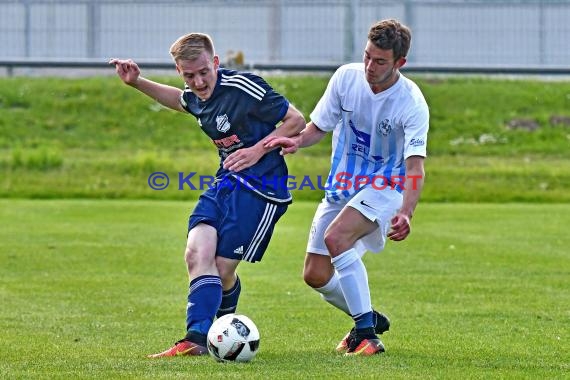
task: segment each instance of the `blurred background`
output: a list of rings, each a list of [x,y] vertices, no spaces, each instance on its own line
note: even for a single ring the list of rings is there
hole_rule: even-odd
[[[212,36],[222,61],[245,64],[252,68],[331,69],[346,61],[360,61],[368,27],[377,20],[388,17],[398,18],[412,28],[414,35],[407,68],[440,70],[496,70],[553,72],[569,70],[570,2],[558,0],[411,0],[401,1],[379,0],[75,0],[0,0],[0,66],[9,71],[22,65],[52,64],[56,62],[88,66],[102,65],[110,57],[128,57],[160,66],[172,64],[167,49],[178,36],[193,31],[205,32]]]

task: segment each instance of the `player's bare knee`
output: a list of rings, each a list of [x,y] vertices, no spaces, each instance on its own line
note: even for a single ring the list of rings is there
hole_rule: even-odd
[[[337,255],[345,250],[344,247],[346,244],[346,238],[342,235],[334,230],[326,230],[324,237],[324,241],[327,248],[329,252],[333,255]]]
[[[214,262],[213,257],[209,257],[209,255],[205,252],[194,247],[186,247],[184,259],[189,269],[192,268],[199,268],[197,267],[203,268],[216,267]]]
[[[196,250],[193,248],[187,246],[184,253],[184,259],[187,265],[189,265],[195,262],[197,254]]]

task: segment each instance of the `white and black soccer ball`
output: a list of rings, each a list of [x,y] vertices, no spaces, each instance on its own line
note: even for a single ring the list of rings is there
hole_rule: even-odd
[[[255,356],[259,348],[260,338],[259,332],[256,326],[252,320],[246,316],[238,314],[227,314],[215,320],[207,335],[207,347],[210,355],[218,361],[224,362],[228,361],[247,362],[252,360]]]

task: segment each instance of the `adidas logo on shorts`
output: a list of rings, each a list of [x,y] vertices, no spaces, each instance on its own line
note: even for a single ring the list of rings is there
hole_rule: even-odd
[[[240,246],[234,250],[233,253],[240,255],[243,255],[243,246]]]

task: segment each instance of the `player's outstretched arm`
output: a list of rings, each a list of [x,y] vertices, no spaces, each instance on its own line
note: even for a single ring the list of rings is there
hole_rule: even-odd
[[[182,90],[171,86],[165,85],[143,78],[140,74],[140,69],[136,63],[130,59],[125,60],[113,58],[109,62],[109,64],[114,65],[117,74],[124,83],[140,91],[166,107],[183,112],[184,110],[181,105],[179,100],[182,93]]]

